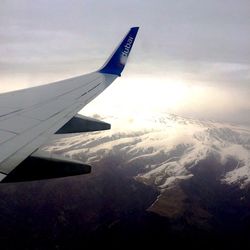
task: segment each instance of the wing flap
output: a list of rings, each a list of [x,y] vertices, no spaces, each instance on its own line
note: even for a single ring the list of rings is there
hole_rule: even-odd
[[[78,114],[74,117],[61,128],[55,133],[58,134],[76,133],[87,132],[104,130],[109,130],[111,127],[111,125],[102,121],[92,118],[84,116]]]
[[[38,180],[57,178],[87,174],[91,172],[91,166],[76,160],[74,160],[58,155],[39,152],[30,156],[11,172],[6,176],[2,174],[2,182],[6,183],[13,182],[31,181]],[[0,175],[0,181],[1,179],[1,173]]]

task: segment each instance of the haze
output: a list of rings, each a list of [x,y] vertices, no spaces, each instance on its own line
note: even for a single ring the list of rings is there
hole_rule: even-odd
[[[101,66],[121,39],[131,26],[140,26],[139,35],[125,70],[121,79],[117,80],[112,86],[83,110],[84,114],[93,115],[97,113],[104,116],[120,114],[127,116],[140,115],[151,112],[167,112],[199,118],[250,124],[249,112],[250,108],[249,96],[250,92],[250,38],[250,2],[246,0],[233,1],[229,0],[222,0],[200,1],[196,0],[176,1],[141,1],[115,1],[109,0],[102,2],[94,0],[88,1],[73,0],[75,1],[57,0],[52,2],[47,0],[17,0],[7,1],[3,0],[0,4],[0,76],[2,92],[38,85],[93,71]]]

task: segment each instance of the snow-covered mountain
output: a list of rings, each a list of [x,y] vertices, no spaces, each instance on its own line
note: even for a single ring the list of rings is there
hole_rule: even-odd
[[[107,117],[103,120],[112,123],[112,129],[108,131],[72,135],[65,138],[56,137],[50,144],[44,146],[44,150],[57,154],[63,154],[83,161],[92,165],[92,173],[85,175],[31,182],[3,183],[0,188],[0,232],[2,243],[6,241],[6,249],[12,249],[11,243],[20,248],[20,241],[25,240],[25,249],[34,249],[40,246],[49,249],[50,239],[56,242],[53,248],[73,249],[72,242],[78,247],[108,242],[108,247],[112,242],[116,248],[125,242],[137,242],[140,247],[150,242],[159,247],[163,246],[198,249],[202,246],[207,249],[242,249],[249,248],[250,208],[250,194],[249,190],[250,178],[250,128],[245,126],[226,124],[210,121],[203,121],[167,114],[152,116],[138,113],[129,118],[122,114],[117,117]],[[220,246],[226,244],[226,248]]]
[[[112,123],[112,129],[108,131],[89,133],[63,138],[58,138],[51,144],[44,147],[44,149],[57,154],[63,154],[80,160],[91,165],[94,174],[99,165],[103,162],[112,161],[116,167],[128,175],[143,183],[156,187],[160,193],[158,199],[151,207],[152,210],[164,215],[168,216],[171,211],[176,211],[176,207],[169,207],[170,204],[174,204],[173,200],[168,202],[164,199],[171,189],[171,194],[179,194],[177,203],[182,201],[185,196],[180,189],[179,186],[196,177],[204,172],[205,178],[213,172],[213,177],[217,182],[227,185],[236,185],[242,188],[246,187],[250,181],[250,128],[245,126],[226,124],[210,121],[201,121],[182,117],[171,114],[164,114],[160,116],[144,116],[140,114],[131,118],[113,117],[109,117],[104,120]]]

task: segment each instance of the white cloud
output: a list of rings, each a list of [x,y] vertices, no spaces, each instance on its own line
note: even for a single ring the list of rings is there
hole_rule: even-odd
[[[188,0],[184,2],[159,0],[155,1],[133,1],[119,2],[112,0],[101,2],[96,0],[92,1],[48,1],[15,0],[2,2],[0,12],[0,52],[2,56],[0,60],[0,68],[1,91],[5,91],[54,81],[95,70],[100,67],[105,60],[130,26],[139,25],[141,28],[127,67],[119,86],[112,88],[113,93],[109,92],[92,107],[97,112],[108,103],[107,109],[113,111],[113,106],[117,106],[120,111],[130,114],[135,108],[140,113],[152,109],[159,111],[179,112],[179,114],[216,119],[218,118],[246,122],[250,107],[248,101],[249,91],[250,71],[249,18],[249,1],[241,0],[236,2],[229,0],[226,5],[222,2],[215,1],[201,2],[197,0]],[[114,102],[111,109],[110,94]],[[124,100],[122,104],[118,100]]]

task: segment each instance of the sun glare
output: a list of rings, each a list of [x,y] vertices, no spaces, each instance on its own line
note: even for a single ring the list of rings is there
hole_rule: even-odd
[[[89,114],[99,112],[104,115],[115,114],[121,116],[142,115],[146,113],[165,111],[173,112],[183,105],[189,98],[191,93],[191,89],[188,84],[181,79],[175,78],[162,79],[162,78],[139,78],[134,77],[129,80],[125,78],[120,79],[112,85],[90,104],[82,111]]]
[[[134,85],[130,88],[126,88],[126,95],[128,96],[136,102],[137,106],[140,110],[158,110],[163,108],[166,109],[170,109],[174,108],[179,105],[186,98],[188,94],[188,89],[187,85],[180,80],[176,79],[136,79],[128,85]]]
[[[161,78],[131,77],[128,79],[124,77],[119,79],[113,84],[97,98],[83,109],[82,114],[92,116],[98,114],[104,117],[114,116],[120,119],[135,119],[140,120],[143,122],[147,117],[162,114],[160,113],[172,113],[183,116],[193,117],[204,119],[219,119],[229,110],[236,113],[238,108],[247,106],[242,100],[241,104],[238,100],[236,104],[231,101],[235,98],[231,90],[220,89],[216,86],[210,85],[203,82],[194,82],[190,80],[181,79],[177,77]]]

